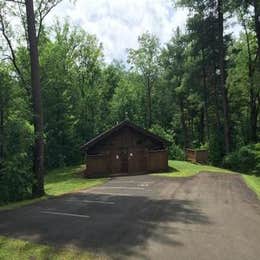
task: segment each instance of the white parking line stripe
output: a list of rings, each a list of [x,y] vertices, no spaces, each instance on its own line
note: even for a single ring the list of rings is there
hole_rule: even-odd
[[[128,183],[141,184],[139,183],[146,184],[152,184],[155,182],[153,181],[115,181],[111,180],[110,182],[114,184],[121,184]]]
[[[74,217],[89,218],[91,217],[87,215],[82,215],[67,213],[60,212],[50,211],[42,211],[40,212],[46,214],[59,215],[70,216]]]
[[[148,187],[149,185],[150,184],[141,183],[143,184],[139,184],[138,186],[143,187]]]
[[[97,189],[123,189],[138,190],[146,190],[144,188],[138,187],[129,187],[115,186],[106,186],[102,187],[98,187]]]
[[[106,204],[115,204],[115,202],[107,201],[103,201],[89,200],[72,199],[68,199],[65,201],[67,201],[74,202],[72,201],[78,202],[91,203]]]
[[[115,195],[120,196],[133,196],[132,194],[120,193],[115,192],[117,193],[108,192],[104,191],[105,192],[99,191],[89,191],[89,193],[94,194],[99,194],[106,195],[117,196]]]
[[[117,183],[136,183],[136,181],[120,181],[110,180],[110,182]]]

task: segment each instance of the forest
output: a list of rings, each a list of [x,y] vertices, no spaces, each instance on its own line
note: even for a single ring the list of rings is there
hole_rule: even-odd
[[[27,1],[16,1],[0,0],[0,199],[0,203],[19,200],[33,196],[43,196],[43,176],[47,170],[82,163],[83,157],[79,148],[83,143],[128,117],[131,121],[156,133],[170,141],[169,158],[183,160],[185,148],[205,148],[209,150],[210,164],[242,172],[259,174],[260,168],[259,120],[260,100],[260,0],[180,0],[172,2],[172,8],[187,8],[189,12],[186,28],[178,28],[173,31],[171,39],[166,43],[161,43],[157,37],[148,31],[138,37],[138,48],[127,50],[127,63],[115,60],[109,64],[105,62],[102,42],[94,35],[90,34],[79,26],[73,25],[69,19],[57,19],[52,26],[45,25],[45,18],[62,0],[34,0],[33,20],[31,18]],[[233,35],[232,28],[235,22],[241,26],[241,31],[238,37]],[[21,29],[17,30],[17,23]]]

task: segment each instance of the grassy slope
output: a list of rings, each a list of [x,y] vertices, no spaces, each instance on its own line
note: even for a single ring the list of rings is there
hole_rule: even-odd
[[[207,165],[195,164],[188,162],[184,161],[180,161],[170,160],[169,163],[169,165],[171,169],[171,171],[166,173],[162,173],[158,174],[158,175],[170,177],[187,177],[195,175],[203,171],[212,172],[227,173],[231,173],[231,171],[224,169],[212,166]]]
[[[250,175],[246,175],[244,174],[242,175],[245,181],[249,188],[251,188],[258,196],[260,199],[260,176]]]
[[[12,239],[5,237],[0,236],[0,259],[17,260],[17,259],[22,260],[34,259],[41,260],[50,259],[57,260],[55,259],[66,260],[70,259],[72,260],[76,259],[81,260],[95,259],[95,256],[85,251],[80,251],[75,248],[64,248],[58,249],[53,247],[47,246],[16,239]]]
[[[74,174],[77,173],[82,172],[84,169],[85,165],[80,165],[82,166],[65,167],[67,168],[55,170],[51,172],[46,176],[45,185],[45,190],[48,195],[56,196],[59,195],[66,193],[88,188],[98,185],[102,184],[106,180],[105,178],[93,179],[81,178],[83,177],[79,174]]]
[[[73,192],[78,190],[83,189],[89,188],[104,183],[106,179],[105,178],[95,179],[89,179],[83,178],[78,173],[82,171],[86,166],[82,165],[80,166],[76,166],[68,167],[61,169],[54,170],[48,173],[45,178],[45,186],[46,196],[40,198],[34,199],[26,200],[19,202],[11,203],[5,206],[0,207],[0,210],[11,209],[26,205],[42,200],[46,199],[52,196],[56,196],[67,193]]]

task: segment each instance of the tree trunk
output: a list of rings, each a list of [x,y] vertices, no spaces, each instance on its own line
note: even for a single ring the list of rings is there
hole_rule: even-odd
[[[152,123],[152,119],[151,104],[151,84],[149,76],[147,79],[147,111],[148,115],[147,126],[149,128],[151,128]]]
[[[224,39],[223,35],[224,31],[223,4],[223,0],[218,0],[218,40],[219,58],[220,78],[220,87],[222,95],[224,123],[224,132],[225,150],[226,154],[230,152],[230,131],[229,116],[228,105],[227,90],[225,84],[225,65],[224,58],[225,60],[224,48]]]
[[[257,119],[258,115],[257,110],[256,98],[254,94],[252,88],[250,91],[250,138],[253,143],[256,143],[257,141]]]
[[[257,142],[257,115],[258,117],[257,110],[257,101],[254,81],[254,73],[252,55],[250,47],[250,41],[248,33],[246,24],[243,18],[242,19],[242,25],[243,25],[246,37],[247,48],[248,56],[248,74],[249,84],[250,102],[249,106],[250,112],[250,140],[253,142]]]
[[[214,97],[215,108],[216,121],[217,130],[219,131],[221,127],[220,118],[219,99],[218,97],[219,93],[218,89],[216,73],[215,72],[217,67],[216,66],[216,62],[214,58],[214,64],[215,62],[214,68],[213,77]]]
[[[202,47],[202,51],[203,69],[203,94],[204,100],[203,105],[204,113],[203,117],[205,121],[204,126],[205,130],[205,134],[206,140],[207,142],[209,139],[209,129],[208,112],[208,97],[207,82],[207,78],[205,62],[205,55],[204,50]]]
[[[33,0],[25,0],[26,7],[26,11],[28,32],[29,46],[30,50],[31,72],[32,98],[33,106],[34,136],[35,134],[34,153],[33,167],[34,177],[34,182],[32,190],[33,196],[38,197],[44,195],[44,152],[43,129],[43,118],[42,111],[41,92],[40,81],[39,62],[37,40],[36,35],[35,22],[35,18],[33,4]]]
[[[189,147],[189,143],[188,136],[187,128],[185,120],[184,110],[184,106],[182,97],[180,97],[179,100],[180,100],[179,105],[180,105],[181,119],[181,123],[183,131],[184,137],[184,148],[188,148]]]
[[[203,144],[205,140],[204,129],[206,129],[205,126],[205,111],[203,107],[200,112],[199,128],[198,131],[199,129],[199,141],[202,145]]]
[[[260,4],[259,0],[253,0],[254,10],[255,29],[257,40],[257,46],[258,44],[257,51],[257,56],[258,64],[260,67],[259,63],[260,65]]]
[[[253,1],[254,7],[255,25],[255,29],[257,40],[257,52],[255,72],[253,73],[259,73],[260,75],[260,2],[259,0],[255,0]],[[252,141],[257,142],[257,122],[259,111],[259,107],[258,109],[259,103],[259,101],[257,106],[257,100],[259,96],[259,92],[256,94],[255,101],[253,99],[253,103],[254,107],[252,108],[251,115],[253,121],[251,127],[254,127],[254,131],[252,137]],[[260,82],[256,80],[255,85],[255,89],[259,91],[260,87]]]
[[[3,165],[4,157],[4,142],[3,144],[4,140],[4,111],[3,107],[0,107],[0,172],[1,174],[1,169]]]

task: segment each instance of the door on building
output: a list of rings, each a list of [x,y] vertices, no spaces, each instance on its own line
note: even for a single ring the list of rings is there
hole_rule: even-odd
[[[128,173],[128,149],[122,149],[121,154],[120,152],[121,165],[120,169],[121,173]]]

